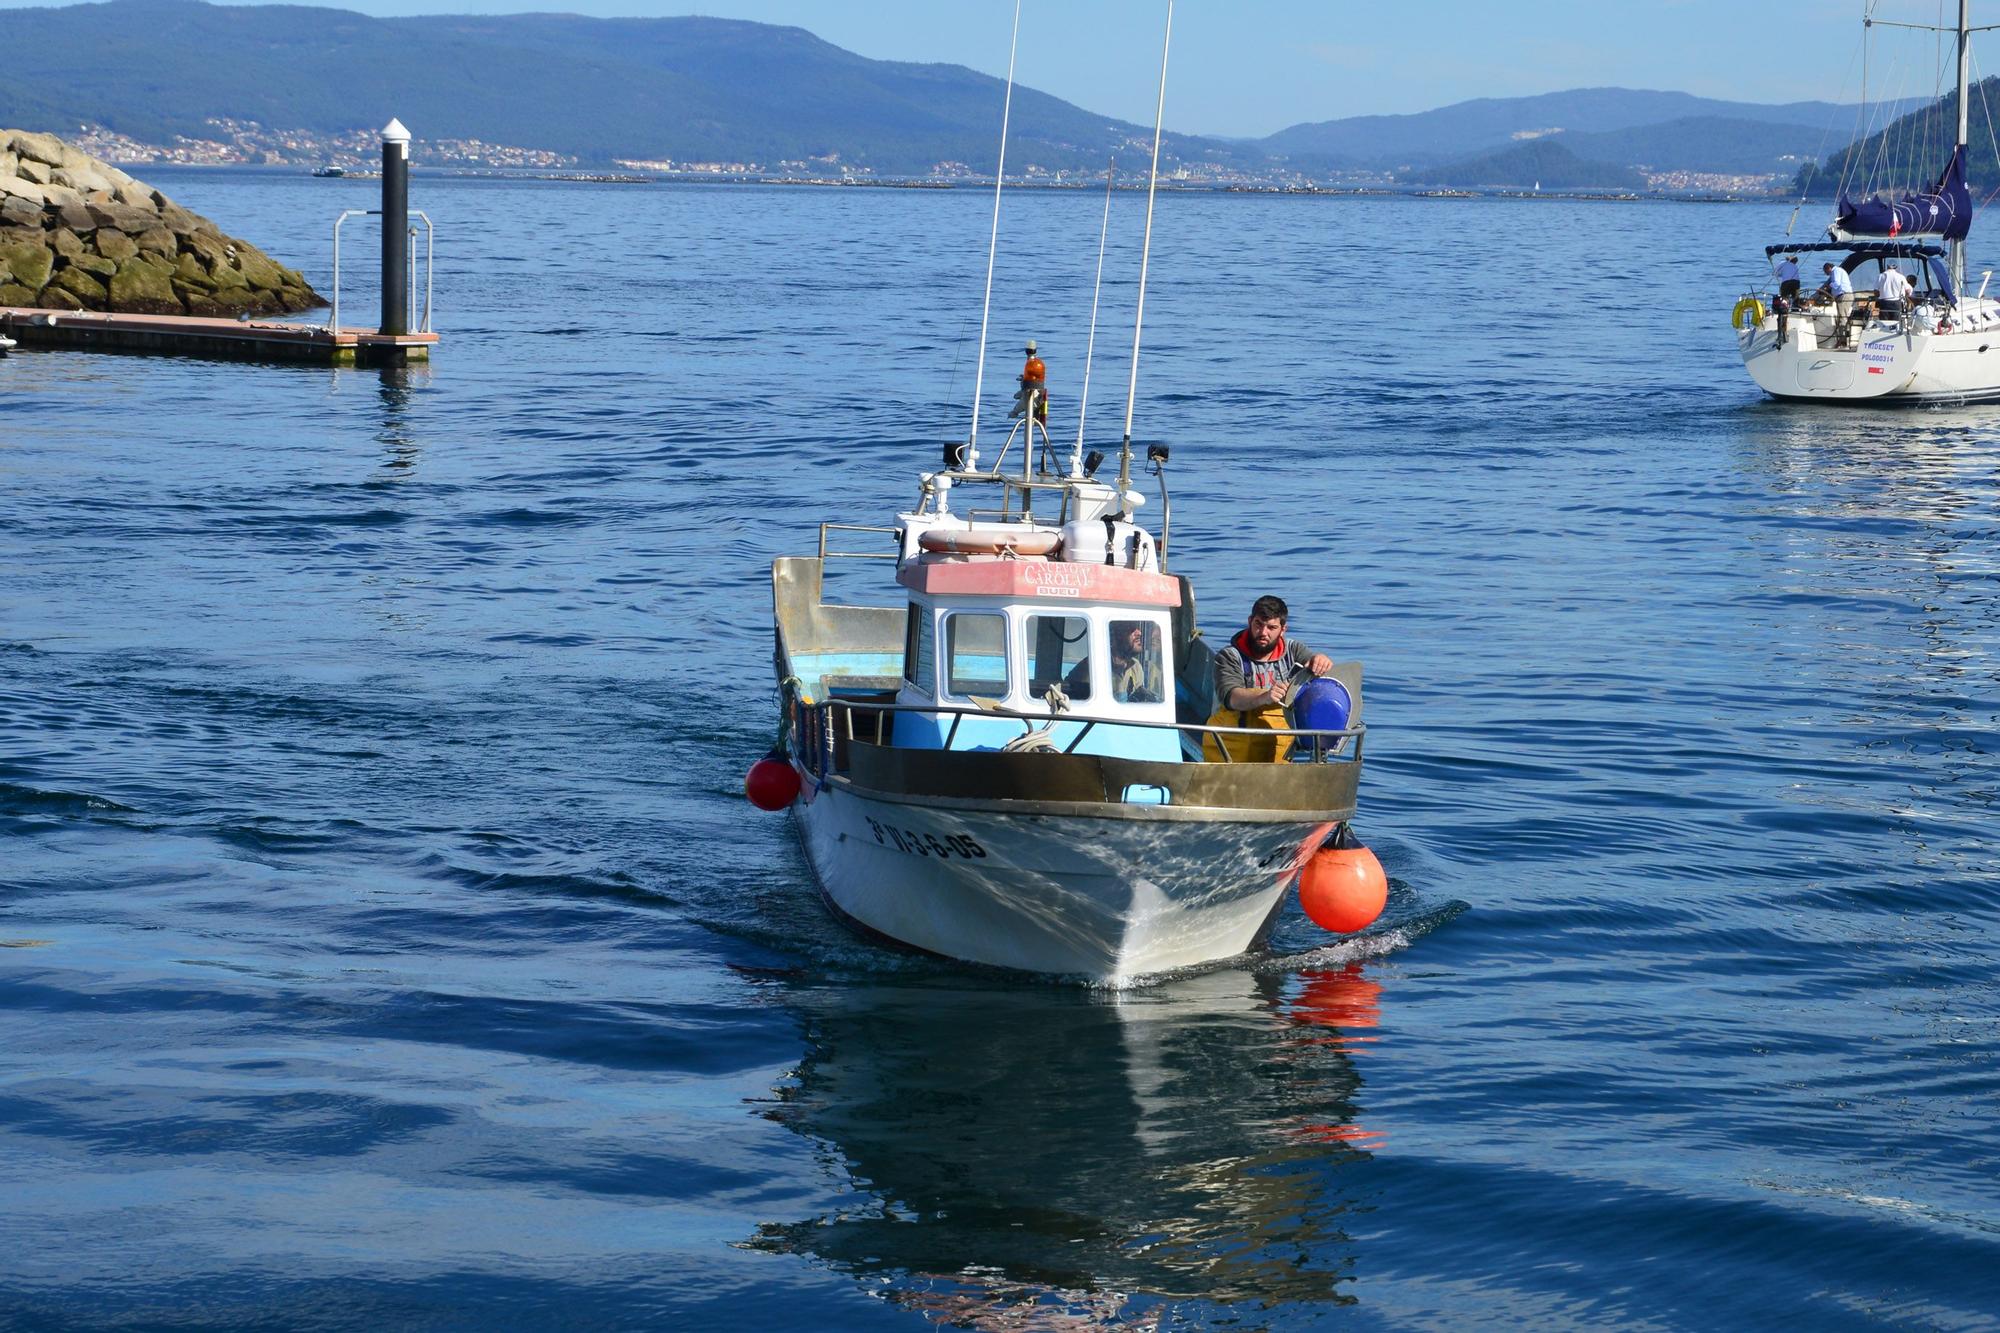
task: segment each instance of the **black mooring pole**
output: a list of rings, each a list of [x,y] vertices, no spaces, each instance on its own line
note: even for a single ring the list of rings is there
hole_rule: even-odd
[[[393,118],[380,137],[383,151],[381,229],[382,233],[381,316],[379,332],[386,335],[408,334],[407,286],[409,279],[408,228],[408,164],[410,133],[399,120]]]

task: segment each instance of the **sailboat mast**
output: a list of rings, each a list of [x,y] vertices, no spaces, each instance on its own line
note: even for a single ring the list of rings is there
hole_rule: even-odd
[[[1957,119],[1955,157],[1962,158],[1967,149],[1969,122],[1969,0],[1959,0],[1958,9],[1957,82]],[[1954,293],[1962,300],[1965,277],[1963,239],[1951,240],[1949,262]]]

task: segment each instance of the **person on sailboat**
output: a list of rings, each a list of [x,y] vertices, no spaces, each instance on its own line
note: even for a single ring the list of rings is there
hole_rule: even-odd
[[[1778,295],[1789,301],[1795,301],[1799,294],[1801,287],[1800,272],[1796,254],[1786,254],[1776,266],[1775,274],[1779,283]]]
[[[1834,345],[1839,346],[1846,344],[1854,303],[1852,279],[1845,269],[1828,261],[1822,265],[1827,278],[1819,290],[1830,297],[1836,313],[1833,335]]]
[[[1019,387],[1015,406],[1009,418],[1021,416],[1026,411],[1032,393],[1036,420],[1043,426],[1047,425],[1048,409],[1046,389],[1046,366],[1038,354],[1036,341],[1030,338],[1025,345],[1026,362],[1018,379]]]
[[[1900,320],[1906,310],[1909,297],[1913,289],[1910,281],[1894,264],[1884,263],[1882,273],[1877,286],[1876,309],[1879,316],[1885,319]]]
[[[1797,303],[1801,286],[1801,282],[1796,254],[1786,254],[1776,267],[1775,274],[1779,283],[1778,293],[1772,304],[1777,323],[1777,346],[1782,347],[1787,338],[1789,314]]]

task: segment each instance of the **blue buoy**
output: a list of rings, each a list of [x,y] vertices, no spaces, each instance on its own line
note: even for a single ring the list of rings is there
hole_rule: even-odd
[[[1337,680],[1329,677],[1314,678],[1299,689],[1293,700],[1293,726],[1303,730],[1339,731],[1347,728],[1352,712],[1352,698],[1346,687]]]

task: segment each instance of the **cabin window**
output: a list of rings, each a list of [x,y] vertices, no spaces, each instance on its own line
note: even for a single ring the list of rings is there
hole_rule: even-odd
[[[927,693],[934,693],[934,633],[931,613],[928,608],[912,602],[907,612],[904,679]]]
[[[1156,703],[1165,701],[1162,641],[1159,625],[1151,620],[1112,620],[1110,624],[1110,647],[1111,689],[1113,698],[1119,702]]]
[[[1008,672],[1005,616],[987,613],[956,613],[948,616],[945,623],[948,689],[952,695],[1002,697],[1008,693]]]
[[[1071,701],[1089,699],[1091,692],[1089,646],[1090,623],[1084,616],[1032,615],[1027,618],[1027,641],[1030,665],[1029,693],[1038,702],[1051,686],[1060,686]]]

